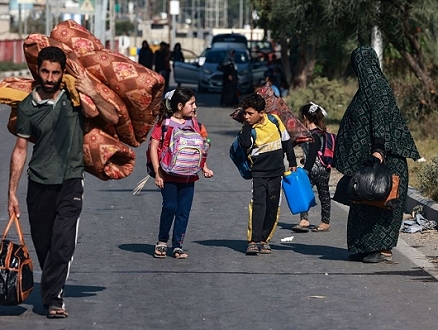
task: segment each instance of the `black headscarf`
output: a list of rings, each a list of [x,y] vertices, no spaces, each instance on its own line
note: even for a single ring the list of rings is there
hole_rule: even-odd
[[[345,174],[350,174],[359,167],[363,160],[371,154],[377,143],[384,148],[385,152],[390,155],[416,159],[420,157],[411,134],[402,116],[393,92],[386,78],[380,68],[378,57],[374,49],[368,46],[362,46],[353,51],[351,57],[351,63],[359,81],[359,88],[348,107],[344,115],[339,129],[335,154],[338,169]]]

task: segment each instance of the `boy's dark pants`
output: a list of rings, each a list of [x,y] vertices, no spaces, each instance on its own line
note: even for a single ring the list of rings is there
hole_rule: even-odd
[[[266,178],[253,178],[252,181],[253,190],[251,218],[249,220],[249,227],[250,231],[248,239],[249,241],[258,242],[267,242],[275,228],[277,220],[278,210],[281,193],[281,182],[282,176]]]

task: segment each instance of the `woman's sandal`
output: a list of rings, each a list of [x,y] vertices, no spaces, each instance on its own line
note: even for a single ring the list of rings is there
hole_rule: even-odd
[[[48,318],[64,318],[68,317],[68,312],[64,309],[60,307],[54,306],[50,306],[48,310],[47,317]]]
[[[154,256],[156,258],[165,258],[167,253],[167,244],[163,242],[158,242],[155,247]]]
[[[179,259],[186,259],[188,258],[188,254],[185,253],[182,248],[174,248],[173,250],[173,254],[174,258]]]

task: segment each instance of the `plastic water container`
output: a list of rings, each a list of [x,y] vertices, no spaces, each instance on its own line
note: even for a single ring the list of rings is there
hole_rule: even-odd
[[[309,178],[305,171],[301,168],[297,168],[295,172],[288,171],[284,173],[282,186],[286,199],[289,208],[294,215],[299,213],[306,212],[312,207],[316,205],[315,197],[313,192]]]

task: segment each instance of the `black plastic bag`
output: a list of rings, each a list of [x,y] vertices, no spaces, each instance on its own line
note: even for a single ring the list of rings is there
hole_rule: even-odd
[[[354,201],[384,201],[388,197],[392,187],[392,177],[389,168],[384,163],[381,163],[370,166],[365,166],[360,168],[352,175],[348,185],[347,194],[350,199]]]
[[[349,197],[347,192],[350,180],[351,180],[351,176],[344,175],[344,176],[340,178],[337,184],[333,199],[335,201],[345,205],[350,206],[352,202],[351,198]]]

